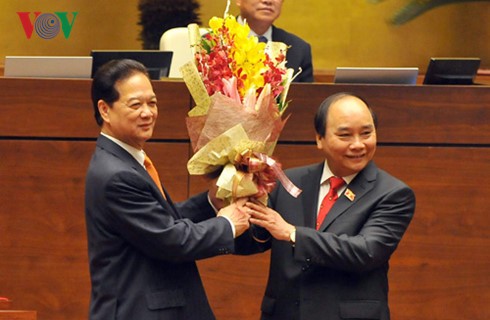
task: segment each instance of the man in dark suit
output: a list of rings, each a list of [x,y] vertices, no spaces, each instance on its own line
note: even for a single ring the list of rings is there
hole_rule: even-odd
[[[241,23],[245,20],[250,27],[252,34],[267,41],[282,42],[289,46],[286,56],[287,63],[287,67],[295,69],[295,75],[301,67],[301,73],[293,80],[296,82],[314,82],[312,61],[311,46],[305,41],[297,36],[282,29],[278,28],[273,25],[274,21],[280,16],[283,0],[236,0],[236,4],[239,8],[240,12],[238,19]]]
[[[92,98],[96,121],[102,129],[86,175],[86,218],[91,281],[92,285],[89,319],[94,320],[126,319],[164,320],[214,319],[194,260],[234,252],[234,236],[238,236],[248,228],[248,215],[235,204],[225,207],[216,214],[206,193],[199,194],[180,204],[174,204],[161,184],[147,161],[143,148],[147,140],[151,138],[158,113],[157,102],[147,71],[143,65],[133,60],[118,60],[107,63],[97,71],[92,83]]]
[[[388,303],[388,277],[389,259],[397,247],[413,216],[415,208],[415,194],[406,184],[378,168],[372,160],[376,149],[376,120],[373,112],[360,97],[346,93],[338,93],[328,98],[321,104],[315,117],[316,138],[317,148],[323,152],[326,158],[325,162],[287,170],[288,178],[304,192],[297,198],[293,198],[281,185],[270,194],[270,208],[253,203],[246,203],[250,208],[252,228],[257,245],[263,250],[271,248],[271,261],[268,283],[261,307],[262,319],[293,320],[390,319]],[[327,202],[338,197],[324,219],[317,220],[317,214]],[[251,237],[245,235],[239,238],[245,249],[241,253],[250,253]],[[339,178],[336,190],[324,201],[330,190],[329,181],[332,176]]]

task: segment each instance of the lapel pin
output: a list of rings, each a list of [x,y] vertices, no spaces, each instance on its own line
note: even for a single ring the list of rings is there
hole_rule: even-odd
[[[354,201],[355,197],[355,195],[350,189],[346,189],[345,193],[344,193],[345,195],[351,202]]]

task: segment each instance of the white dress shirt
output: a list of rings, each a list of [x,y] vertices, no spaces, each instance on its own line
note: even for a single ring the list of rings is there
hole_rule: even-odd
[[[320,209],[321,204],[324,198],[328,193],[330,189],[330,185],[328,181],[328,179],[334,175],[328,166],[327,161],[324,162],[324,167],[321,179],[320,180],[320,188],[318,197],[317,214],[317,216]],[[348,184],[354,179],[357,174],[356,172],[355,174],[343,177],[341,177],[345,182],[345,183],[342,187],[337,190],[337,194],[340,198],[341,195],[345,190]]]

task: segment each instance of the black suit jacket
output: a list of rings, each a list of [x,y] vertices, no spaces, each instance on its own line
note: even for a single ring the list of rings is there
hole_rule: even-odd
[[[282,42],[289,46],[286,57],[287,63],[287,67],[294,69],[296,74],[301,66],[302,71],[294,81],[297,82],[312,82],[314,81],[312,60],[311,47],[308,43],[299,37],[280,28],[272,26],[272,41]]]
[[[324,163],[288,170],[287,174],[293,183],[303,190],[302,194],[297,198],[292,197],[281,185],[270,194],[270,206],[280,213],[286,221],[296,226],[296,242],[294,248],[289,242],[273,240],[261,245],[262,250],[271,248],[271,258],[268,282],[262,305],[262,319],[293,320],[389,319],[388,296],[388,261],[398,245],[413,216],[415,207],[415,197],[413,192],[406,184],[377,168],[372,161],[347,187],[355,196],[352,201],[344,194],[340,196],[326,217],[319,231],[315,230],[316,215],[320,182]],[[243,236],[238,240],[243,254],[251,253],[250,248],[258,245],[250,243],[250,237]],[[255,229],[256,235],[264,238],[263,230]]]
[[[231,226],[225,218],[217,218],[207,200],[206,194],[201,194],[175,207],[167,193],[167,202],[146,171],[129,153],[106,137],[100,136],[86,176],[86,218],[91,281],[92,285],[89,320],[109,320],[113,319],[134,320],[214,319],[194,260],[232,252],[234,248]]]

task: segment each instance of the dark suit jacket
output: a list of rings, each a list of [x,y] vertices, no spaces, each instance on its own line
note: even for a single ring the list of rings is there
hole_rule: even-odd
[[[167,193],[167,202],[143,167],[126,151],[106,137],[100,136],[86,176],[86,218],[91,279],[92,285],[89,320],[137,320],[214,319],[194,260],[234,252],[233,237],[230,224],[223,218],[217,218],[207,200],[206,194],[201,194],[175,207]]]
[[[288,194],[282,186],[277,187],[270,196],[270,205],[283,216],[286,221],[296,226],[296,243],[294,247],[289,242],[273,240],[266,243],[262,249],[271,248],[271,262],[268,282],[262,305],[262,319],[293,320],[389,319],[388,296],[388,260],[396,248],[411,220],[415,209],[415,197],[413,191],[405,184],[378,168],[372,162],[346,187],[356,196],[352,202],[344,194],[339,197],[322,224],[320,232],[315,230],[315,224],[320,180],[324,163],[288,170],[287,174],[293,183],[304,191],[297,199]],[[250,249],[249,237],[241,237],[237,244]],[[242,253],[252,253],[242,249]]]
[[[287,52],[286,58],[287,62],[287,67],[295,69],[295,74],[301,66],[302,71],[295,80],[295,82],[312,82],[314,81],[312,60],[311,47],[307,42],[297,36],[282,29],[272,26],[272,41],[282,42],[290,46]]]

